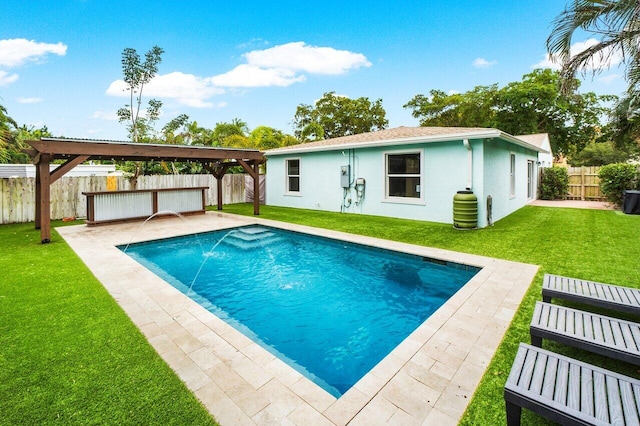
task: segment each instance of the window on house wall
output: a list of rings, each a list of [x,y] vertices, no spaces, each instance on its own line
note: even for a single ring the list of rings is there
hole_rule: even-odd
[[[300,193],[300,159],[287,159],[286,162],[286,191],[289,193]]]
[[[515,197],[516,193],[516,180],[515,176],[516,164],[516,157],[514,153],[510,153],[510,197]]]
[[[387,198],[396,198],[421,199],[421,182],[422,178],[421,169],[421,156],[420,152],[409,152],[411,153],[391,154],[386,154],[386,180]]]

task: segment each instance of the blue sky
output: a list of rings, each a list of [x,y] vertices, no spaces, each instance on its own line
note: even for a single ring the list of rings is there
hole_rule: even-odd
[[[329,90],[353,98],[382,99],[390,127],[419,125],[403,105],[417,94],[426,94],[432,89],[463,92],[479,85],[517,81],[537,66],[547,64],[545,45],[554,18],[564,9],[565,0],[516,1],[512,0],[353,1],[304,2],[300,1],[230,1],[2,0],[0,19],[0,103],[20,125],[47,126],[55,136],[126,140],[125,125],[118,123],[114,112],[128,101],[118,81],[122,79],[121,55],[124,48],[134,48],[142,55],[156,44],[164,49],[158,77],[145,90],[145,100],[154,97],[165,103],[159,127],[182,112],[206,128],[240,117],[251,129],[264,124],[292,134],[292,120],[299,103],[312,104]],[[582,90],[605,94],[620,94],[624,89],[623,70],[615,66],[593,77],[585,76]],[[575,38],[577,48],[589,38]]]

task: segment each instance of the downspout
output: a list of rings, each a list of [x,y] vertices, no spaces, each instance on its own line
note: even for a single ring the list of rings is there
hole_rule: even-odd
[[[473,172],[473,155],[472,148],[470,144],[468,139],[463,139],[463,144],[468,151],[468,173],[467,190],[472,190]]]

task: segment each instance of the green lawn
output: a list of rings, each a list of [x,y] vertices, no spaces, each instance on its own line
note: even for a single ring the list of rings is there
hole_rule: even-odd
[[[528,329],[535,301],[539,299],[544,272],[636,287],[640,287],[640,216],[623,215],[619,212],[527,206],[490,227],[481,230],[459,231],[448,225],[387,218],[291,209],[261,206],[261,217],[427,246],[540,265],[540,271],[526,295],[501,345],[488,369],[461,422],[465,425],[506,424],[502,392],[518,343],[530,341]],[[639,378],[640,372],[634,367],[552,343],[545,342],[543,347]],[[224,207],[225,212],[252,216],[252,206],[239,204]],[[523,409],[523,424],[546,424],[543,420]]]
[[[117,304],[54,230],[51,244],[39,245],[40,236],[32,224],[0,225],[0,420],[0,424],[215,424],[206,411],[155,352]],[[262,206],[260,217],[541,265],[541,269],[469,407],[461,423],[470,425],[505,424],[502,390],[518,341],[529,341],[528,325],[535,300],[539,300],[542,274],[547,272],[640,287],[640,216],[627,216],[610,211],[526,207],[486,229],[471,231],[457,231],[449,225],[367,216],[290,209]],[[639,375],[635,368],[545,342],[545,347],[633,375]],[[225,206],[226,212],[251,216],[253,207],[245,204]],[[524,411],[524,424],[543,424],[541,420]]]
[[[151,425],[215,425],[214,421],[200,403],[158,355],[114,300],[54,230],[51,244],[41,245],[39,232],[30,224],[0,225],[0,425],[86,424]],[[53,226],[63,225],[57,221]]]

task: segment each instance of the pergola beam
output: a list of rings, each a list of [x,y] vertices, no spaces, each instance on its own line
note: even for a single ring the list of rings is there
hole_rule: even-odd
[[[53,183],[76,166],[87,160],[88,160],[89,156],[85,155],[83,156],[79,156],[71,158],[65,162],[65,163],[58,167],[50,173],[50,184]]]
[[[122,158],[142,160],[175,161],[224,160],[238,159],[257,160],[264,160],[263,153],[257,150],[250,150],[179,145],[150,144],[140,143],[101,141],[92,141],[49,138],[43,138],[37,141],[27,141],[39,153],[53,154],[57,158],[63,158],[67,156],[87,155],[94,159],[101,159]]]

